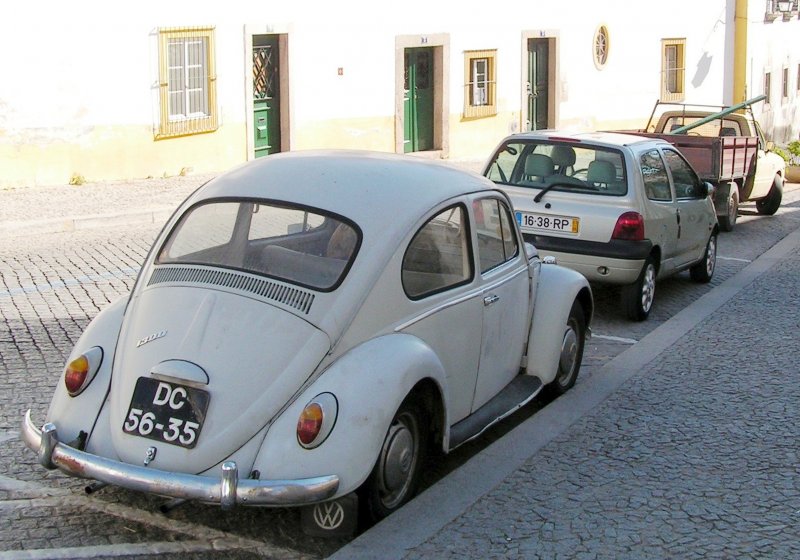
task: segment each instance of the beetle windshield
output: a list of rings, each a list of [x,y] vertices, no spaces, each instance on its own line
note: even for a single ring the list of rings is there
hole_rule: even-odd
[[[264,275],[320,290],[332,290],[341,282],[360,245],[360,234],[354,226],[336,217],[305,208],[287,206],[265,201],[235,201],[225,200],[207,202],[193,207],[185,213],[159,252],[155,264],[195,264],[226,267]]]
[[[497,184],[553,191],[579,192],[583,194],[622,196],[627,193],[627,183],[623,155],[617,150],[584,143],[570,144],[545,140],[525,141],[509,141],[499,149],[486,173],[487,177]]]

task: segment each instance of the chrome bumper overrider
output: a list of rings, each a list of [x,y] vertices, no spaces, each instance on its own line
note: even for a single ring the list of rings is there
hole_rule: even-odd
[[[267,480],[239,479],[236,463],[232,461],[226,462],[222,465],[220,478],[171,472],[133,465],[109,459],[78,450],[58,440],[56,426],[51,423],[46,423],[40,431],[32,421],[29,409],[23,421],[20,434],[23,442],[38,455],[40,464],[49,469],[57,468],[70,475],[92,479],[133,490],[181,499],[217,503],[225,510],[237,505],[296,506],[323,501],[335,495],[339,485],[339,477],[334,475],[292,480]]]

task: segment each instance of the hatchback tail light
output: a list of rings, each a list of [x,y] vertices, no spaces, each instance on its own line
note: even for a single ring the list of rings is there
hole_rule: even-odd
[[[619,217],[613,230],[612,239],[621,240],[626,240],[639,241],[644,239],[644,220],[641,214],[634,212],[626,212]]]
[[[69,362],[65,368],[64,379],[65,386],[70,396],[74,397],[80,394],[91,382],[95,376],[102,362],[103,356],[103,350],[99,347],[92,347],[86,352]]]

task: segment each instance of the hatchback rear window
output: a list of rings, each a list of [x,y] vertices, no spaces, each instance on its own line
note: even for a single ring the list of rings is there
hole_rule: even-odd
[[[313,210],[283,205],[261,200],[225,200],[207,202],[189,209],[183,216],[159,252],[156,264],[196,264],[237,269],[264,275],[319,290],[331,290],[341,282],[360,245],[360,234],[357,228],[342,219]]]
[[[558,191],[572,191],[584,194],[619,196],[627,194],[627,184],[623,154],[614,149],[581,144],[570,144],[538,140],[536,141],[517,141],[504,144],[496,154],[486,174],[494,182],[503,185]]]

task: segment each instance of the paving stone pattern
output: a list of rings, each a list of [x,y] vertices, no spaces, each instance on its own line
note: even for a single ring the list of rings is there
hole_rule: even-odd
[[[575,426],[443,532],[411,553],[411,557],[553,557],[557,556],[660,557],[679,555],[786,557],[797,556],[799,513],[796,443],[798,431],[784,419],[797,417],[797,391],[788,375],[797,356],[797,319],[773,310],[785,308],[783,290],[797,302],[796,260],[777,268],[779,284],[764,280],[753,297],[741,298],[692,333],[592,417]],[[24,410],[31,408],[36,419],[43,419],[55,385],[72,348],[89,321],[110,302],[127,294],[161,224],[143,223],[52,234],[0,235],[0,519],[0,551],[74,546],[72,525],[88,529],[81,546],[184,541],[184,531],[106,510],[120,506],[153,513],[159,500],[118,489],[105,489],[95,497],[97,508],[62,499],[80,494],[84,482],[42,469],[16,436]],[[694,285],[685,274],[659,283],[656,307],[647,323],[632,324],[620,316],[614,291],[597,289],[598,315],[594,332],[638,340],[686,305],[735,273],[800,224],[796,191],[777,220],[743,218],[735,233],[720,237],[720,254],[742,260],[722,260],[711,285]],[[128,209],[168,203],[173,207],[206,178],[190,178],[129,184],[123,196],[102,189],[102,185],[0,194],[0,220],[30,220],[42,208],[47,219]],[[248,540],[234,557],[248,558],[251,540],[265,543],[267,555],[323,558],[344,543],[310,539],[299,534],[297,510],[240,509],[223,515],[214,507],[190,504],[172,512],[166,522],[196,525]],[[587,348],[585,376],[631,344],[595,339]],[[766,320],[762,328],[742,327],[741,320],[754,314]],[[480,441],[453,459],[458,464],[480,449]],[[218,557],[224,553],[196,553],[187,548],[184,557]],[[35,490],[16,488],[19,483],[35,484]]]
[[[690,332],[590,415],[571,427],[443,531],[408,554],[405,558],[800,558],[800,461],[798,444],[800,407],[797,360],[800,355],[800,318],[795,303],[800,300],[800,256],[797,252],[751,285],[748,298],[737,299]]]

